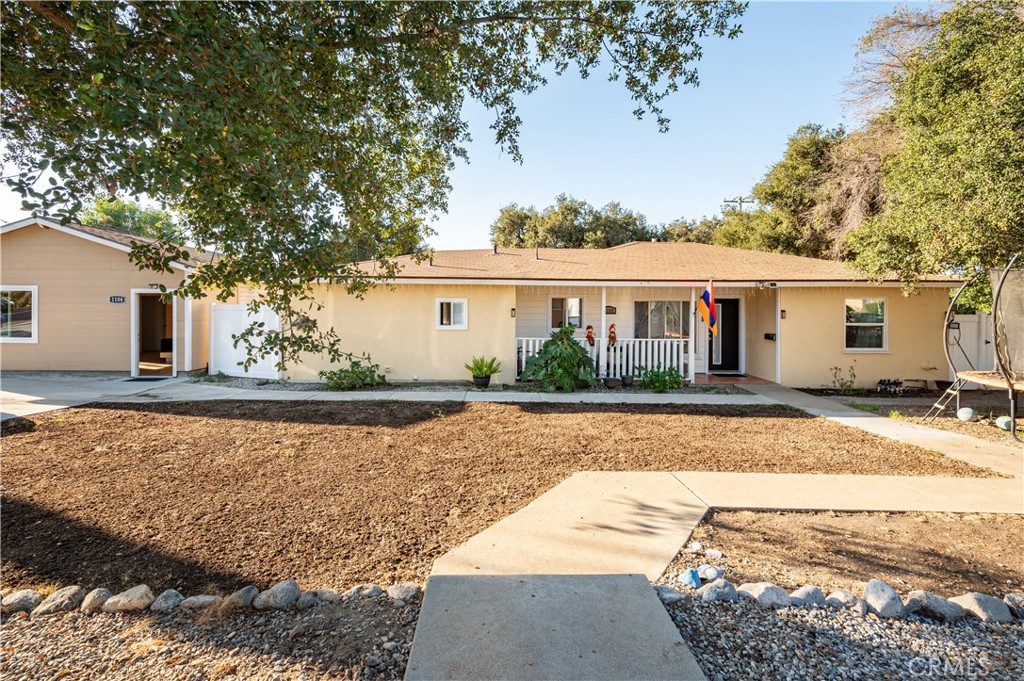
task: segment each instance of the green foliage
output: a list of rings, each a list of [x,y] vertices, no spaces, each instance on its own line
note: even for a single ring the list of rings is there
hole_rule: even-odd
[[[522,375],[523,380],[537,380],[546,391],[572,392],[579,389],[593,386],[595,382],[595,365],[587,352],[573,337],[574,328],[570,326],[555,331],[541,347],[537,354],[528,358],[525,364]]]
[[[326,383],[328,389],[337,391],[352,390],[386,384],[385,376],[380,371],[380,366],[372,362],[369,354],[358,358],[351,357],[349,367],[330,370],[321,371],[319,375]]]
[[[172,216],[166,211],[140,205],[133,201],[124,201],[114,198],[101,198],[89,205],[81,214],[82,224],[114,229],[131,234],[153,238],[172,237],[177,229]]]
[[[903,70],[893,73],[891,116],[903,135],[902,150],[883,166],[883,185],[888,199],[883,211],[850,236],[851,247],[858,252],[857,263],[875,276],[893,270],[912,285],[920,275],[1004,264],[1012,253],[1024,247],[1024,20],[1018,4],[1009,0],[985,0],[959,3],[940,16],[938,29],[923,46],[913,51]]]
[[[712,235],[712,242],[716,245],[754,250],[794,254],[799,254],[802,235],[799,226],[785,220],[779,213],[763,208],[759,208],[753,211],[740,211],[736,209],[725,210],[718,226]]]
[[[465,364],[464,367],[475,377],[493,376],[501,371],[501,363],[496,357],[487,358],[481,356],[479,357],[473,357],[470,363]]]
[[[636,378],[642,382],[645,389],[658,393],[663,393],[670,389],[678,389],[684,386],[684,379],[677,369],[674,367],[663,369],[660,363],[654,368],[647,368],[640,366],[635,367]]]
[[[661,228],[660,240],[670,242],[689,242],[709,244],[713,242],[715,232],[722,222],[721,217],[705,217],[698,220],[688,220],[681,218],[668,223]]]
[[[873,413],[880,414],[882,410],[882,406],[876,404],[851,401],[848,406],[859,410]],[[893,418],[892,413],[890,413],[890,418]],[[892,412],[895,413],[899,412]]]
[[[450,172],[457,158],[466,158],[470,131],[462,113],[471,99],[493,112],[495,142],[519,160],[517,99],[573,67],[585,78],[606,60],[611,79],[620,81],[636,104],[636,117],[652,114],[661,130],[668,128],[660,103],[682,85],[696,85],[703,41],[710,36],[736,37],[745,2],[675,3],[542,3],[529,1],[443,2],[145,2],[117,0],[101,3],[4,2],[0,7],[0,30],[4,160],[20,170],[8,184],[25,198],[24,208],[74,220],[85,196],[145,196],[179,215],[179,233],[133,250],[132,258],[142,266],[168,272],[187,241],[209,247],[220,255],[177,286],[175,296],[197,298],[214,289],[226,300],[242,285],[257,284],[260,300],[281,318],[281,332],[239,335],[252,363],[259,353],[279,353],[282,366],[308,351],[339,361],[344,355],[335,329],[321,329],[308,311],[322,307],[310,282],[338,283],[357,295],[394,274],[394,256],[419,250],[431,217],[446,209]],[[365,258],[376,267],[356,266]]]
[[[555,203],[541,211],[512,204],[503,207],[491,228],[492,241],[499,247],[524,248],[606,248],[634,241],[650,240],[659,236],[659,230],[649,225],[644,215],[624,208],[617,202],[612,202],[597,210],[587,202],[562,194],[556,197]]]
[[[830,367],[832,377],[833,387],[840,392],[850,392],[854,390],[856,385],[856,375],[855,370],[856,362],[854,361],[852,365],[848,367],[848,374],[845,378],[841,368],[837,366]]]

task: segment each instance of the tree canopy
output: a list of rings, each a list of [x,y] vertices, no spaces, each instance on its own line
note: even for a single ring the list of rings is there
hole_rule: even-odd
[[[617,201],[596,209],[588,203],[561,193],[553,204],[540,211],[533,207],[525,208],[513,203],[503,207],[491,228],[492,243],[501,247],[530,248],[534,247],[555,248],[606,248],[630,242],[658,238],[661,233],[659,228],[650,226],[644,214],[624,208]]]
[[[168,237],[172,239],[177,228],[172,215],[168,212],[155,208],[143,206],[132,201],[124,201],[112,198],[101,198],[86,206],[81,215],[81,223],[89,225],[110,228],[136,235],[154,238]]]
[[[735,37],[745,4],[738,2],[386,2],[364,3],[292,2],[24,2],[3,2],[0,73],[6,158],[23,172],[9,184],[24,196],[26,208],[72,220],[84,198],[103,192],[113,197],[144,196],[175,209],[182,230],[132,254],[140,265],[166,270],[186,241],[214,248],[220,257],[197,270],[175,293],[197,297],[212,289],[227,297],[240,285],[258,283],[261,293],[254,305],[269,304],[283,320],[281,333],[243,336],[251,356],[279,351],[285,364],[307,350],[341,358],[340,340],[334,329],[318,329],[307,313],[318,304],[310,282],[338,282],[357,294],[372,283],[353,263],[369,254],[380,277],[393,273],[392,256],[417,249],[429,218],[445,209],[453,160],[465,156],[470,133],[461,111],[469,98],[493,111],[496,142],[519,159],[517,99],[573,67],[586,77],[601,65],[634,99],[636,116],[653,115],[662,130],[669,124],[659,104],[682,85],[696,85],[703,40],[710,36]]]

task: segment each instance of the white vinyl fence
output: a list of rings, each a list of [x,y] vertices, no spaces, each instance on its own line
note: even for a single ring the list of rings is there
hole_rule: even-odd
[[[251,315],[246,305],[223,304],[212,304],[210,312],[210,347],[209,374],[222,373],[229,376],[274,379],[279,378],[279,373],[276,368],[277,356],[269,356],[260,360],[246,372],[240,364],[245,358],[245,346],[241,344],[235,348],[233,336],[239,334],[254,321],[263,321],[268,329],[277,329],[279,321],[276,314],[268,308],[262,307],[258,315]]]
[[[989,371],[995,366],[992,321],[991,316],[983,312],[967,315],[955,315],[954,319],[959,325],[959,330],[947,329],[946,341],[949,345],[950,356],[957,372],[970,370]],[[976,389],[982,386],[969,382],[963,389]],[[951,376],[949,380],[954,380],[956,376]]]
[[[660,366],[662,369],[675,368],[685,377],[692,378],[689,372],[689,339],[618,339],[615,345],[605,349],[605,356],[602,362],[601,351],[606,342],[604,338],[596,338],[594,346],[590,346],[585,339],[576,339],[594,361],[599,377],[619,378],[625,375],[633,375],[638,367],[653,369]],[[517,375],[521,372],[528,358],[537,354],[547,338],[528,338],[520,337],[516,339],[519,365]]]

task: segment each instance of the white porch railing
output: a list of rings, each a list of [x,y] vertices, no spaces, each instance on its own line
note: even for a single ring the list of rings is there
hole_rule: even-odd
[[[659,366],[663,369],[676,368],[684,378],[691,378],[689,371],[689,339],[618,339],[614,346],[607,347],[605,338],[596,338],[594,346],[590,346],[584,338],[576,339],[594,361],[598,378],[606,377],[619,378],[625,375],[635,375],[637,367],[653,369]],[[517,377],[522,372],[528,358],[536,355],[547,338],[526,338],[520,337],[516,339],[517,345]]]

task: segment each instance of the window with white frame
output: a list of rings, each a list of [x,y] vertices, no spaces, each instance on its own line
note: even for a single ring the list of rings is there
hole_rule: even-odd
[[[845,351],[858,352],[885,351],[887,346],[887,309],[886,298],[857,298],[845,300]]]
[[[440,298],[435,300],[435,314],[436,328],[439,330],[465,330],[468,328],[467,319],[467,300],[463,298],[459,299],[453,298]]]
[[[634,306],[634,338],[669,339],[689,337],[689,303],[680,301],[635,301]]]
[[[582,328],[583,318],[583,299],[580,297],[553,297],[551,300],[551,328],[556,329],[571,325],[575,328]]]
[[[38,287],[25,285],[1,285],[0,290],[0,342],[27,343],[34,343],[38,341]]]

